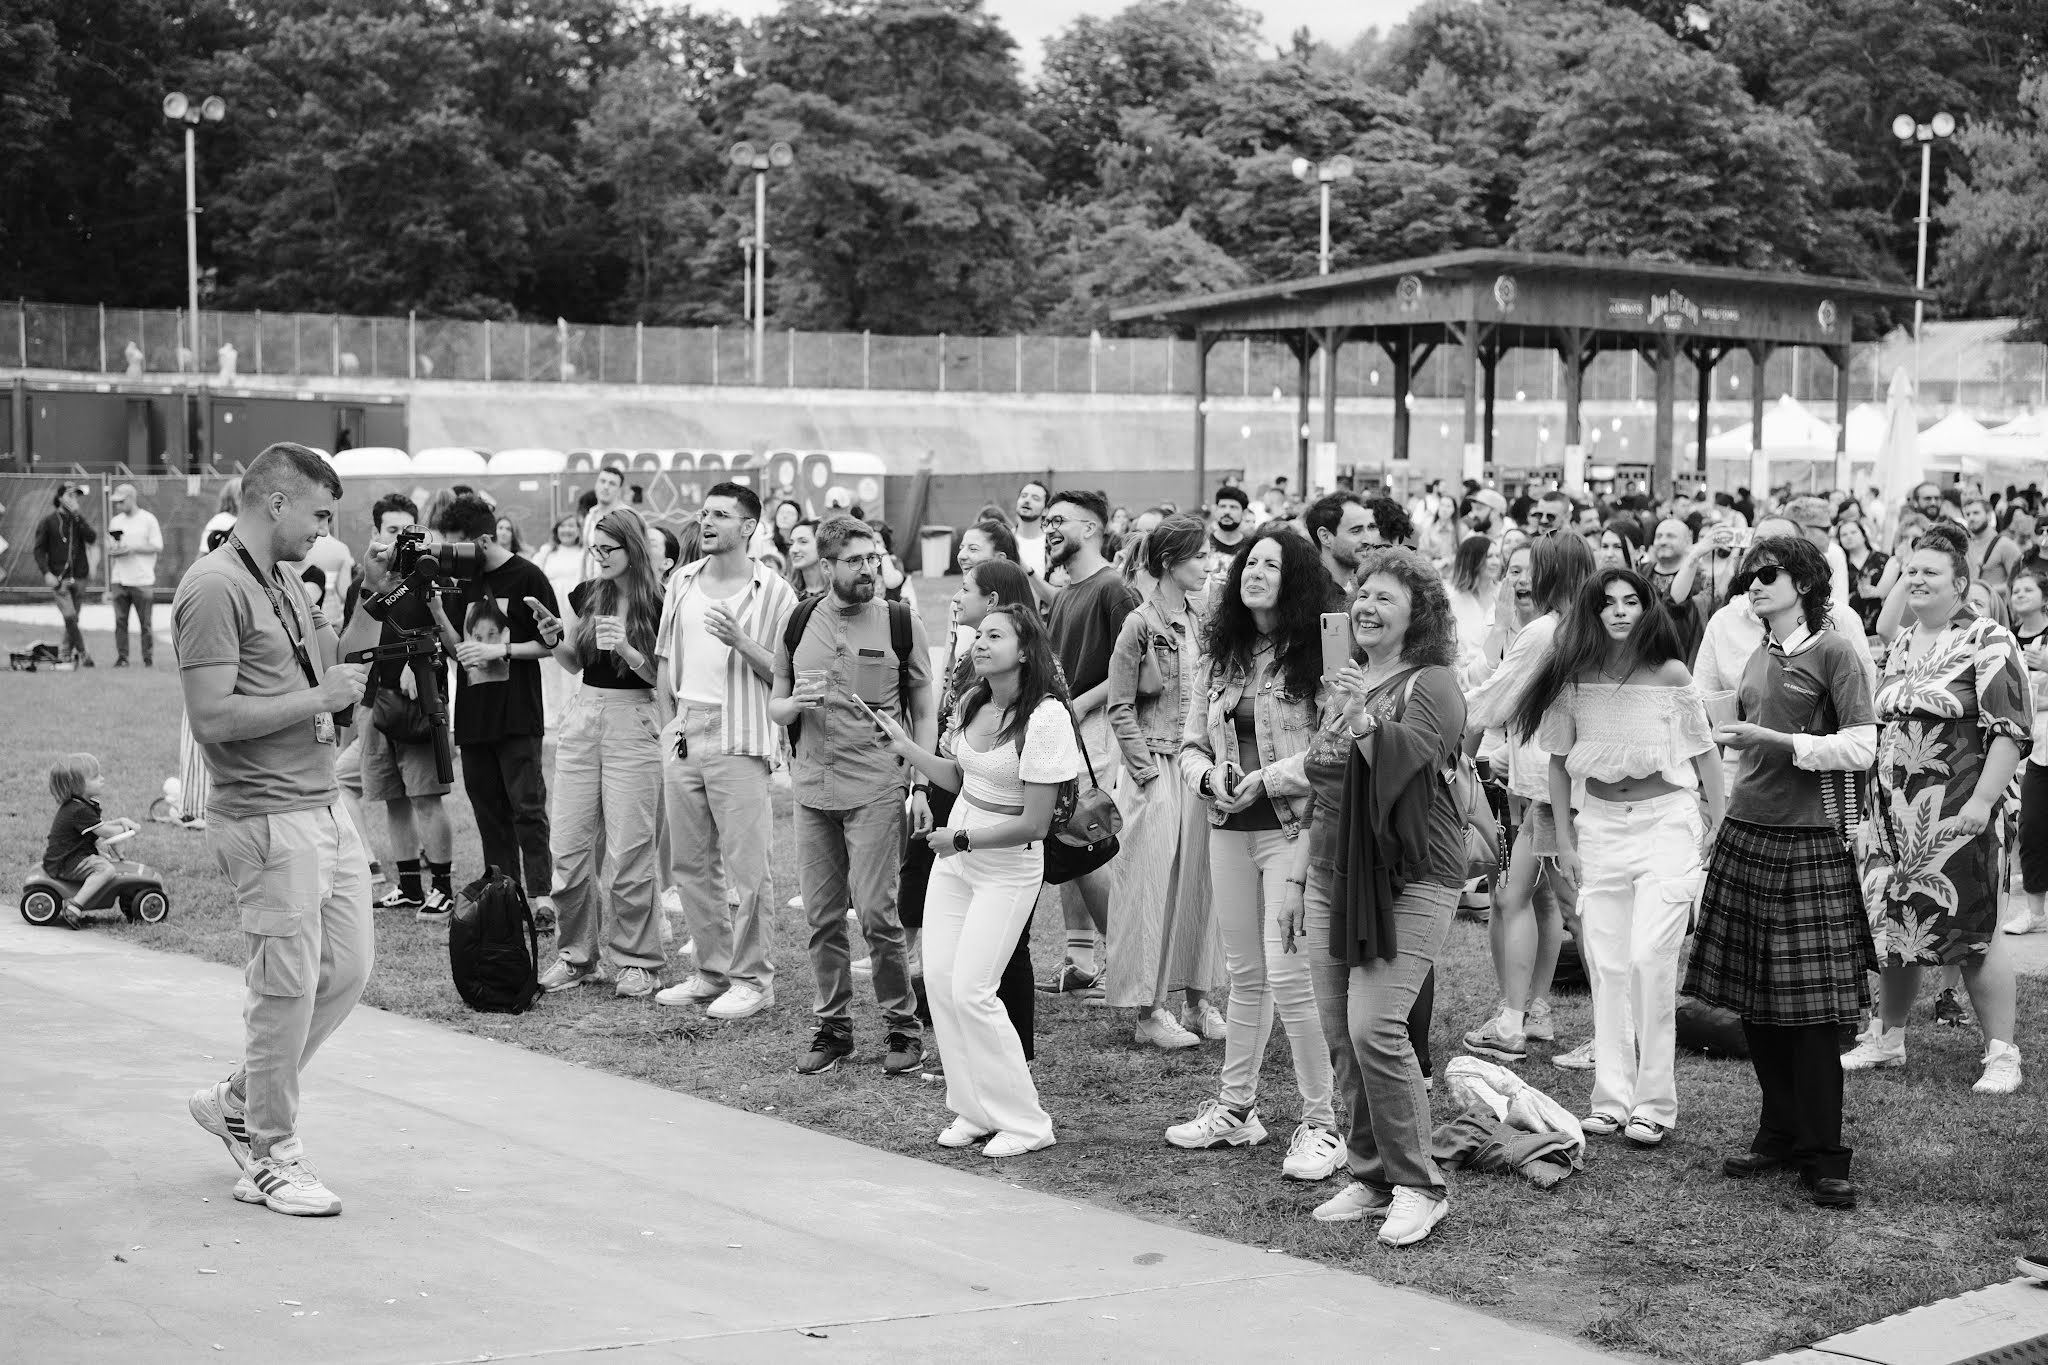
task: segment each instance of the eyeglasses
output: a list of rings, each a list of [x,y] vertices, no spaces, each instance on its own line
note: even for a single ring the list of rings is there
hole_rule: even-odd
[[[1562,514],[1558,512],[1539,509],[1532,509],[1528,515],[1531,521],[1542,525],[1553,525],[1561,520]]]
[[[879,568],[885,557],[877,552],[864,555],[837,556],[832,562],[850,568]]]
[[[1047,529],[1061,529],[1068,525],[1071,520],[1088,523],[1092,525],[1097,524],[1092,518],[1071,519],[1060,515],[1044,517],[1041,522]]]
[[[624,547],[619,545],[604,545],[592,542],[588,547],[590,553],[600,559],[607,559],[613,554],[621,552]]]

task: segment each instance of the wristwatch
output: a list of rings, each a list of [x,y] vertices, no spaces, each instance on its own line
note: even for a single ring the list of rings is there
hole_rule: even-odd
[[[966,828],[954,830],[953,841],[954,851],[962,853],[970,851],[970,834]]]

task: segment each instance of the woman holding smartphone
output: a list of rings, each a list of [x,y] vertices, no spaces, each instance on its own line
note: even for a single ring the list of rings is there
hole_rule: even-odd
[[[1307,953],[1280,932],[1298,840],[1310,819],[1314,797],[1304,768],[1321,690],[1320,615],[1333,587],[1317,553],[1296,530],[1271,523],[1248,538],[1233,558],[1210,619],[1179,751],[1181,777],[1210,808],[1210,870],[1230,992],[1220,1093],[1186,1122],[1166,1129],[1168,1143],[1187,1149],[1256,1145],[1268,1136],[1255,1108],[1260,1073],[1276,1010],[1286,1031],[1301,1101],[1301,1117],[1282,1167],[1285,1177],[1313,1181],[1327,1179],[1344,1159],[1332,1103],[1332,1065],[1319,1016]]]
[[[946,1060],[947,1105],[957,1117],[936,1139],[941,1146],[961,1149],[987,1138],[982,1154],[996,1159],[1042,1149],[1055,1143],[1051,1120],[1040,1104],[1016,1029],[997,998],[997,984],[1032,913],[1044,877],[1043,849],[1060,785],[1077,777],[1081,766],[1077,738],[1047,636],[1035,607],[1000,606],[986,612],[970,654],[975,677],[955,707],[948,754],[936,755],[916,744],[897,720],[869,711],[894,750],[940,786],[959,793],[951,820],[924,837],[936,859],[924,905],[924,964],[935,1033]]]
[[[559,620],[529,599],[541,638],[563,669],[583,679],[563,725],[557,751],[551,817],[560,957],[539,976],[543,989],[556,992],[599,979],[598,944],[603,906],[608,899],[612,912],[610,947],[617,968],[616,995],[639,998],[653,994],[665,963],[656,910],[656,834],[661,786],[660,728],[654,700],[655,640],[664,601],[643,522],[629,509],[609,511],[592,530],[588,546],[599,575],[570,592],[570,620]],[[604,895],[594,883],[603,870]],[[609,869],[599,868],[600,854],[608,857]]]

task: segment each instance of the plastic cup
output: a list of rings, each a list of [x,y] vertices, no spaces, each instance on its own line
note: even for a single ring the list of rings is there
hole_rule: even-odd
[[[822,697],[829,687],[830,675],[829,670],[819,669],[800,670],[797,675],[797,690],[805,695]]]
[[[1723,691],[1706,691],[1702,695],[1710,726],[1716,729],[1740,720],[1736,691],[1731,690]]]

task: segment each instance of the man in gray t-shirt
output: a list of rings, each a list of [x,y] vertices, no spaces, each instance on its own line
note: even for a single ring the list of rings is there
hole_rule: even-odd
[[[242,509],[227,543],[199,559],[182,579],[173,603],[174,637],[187,717],[213,783],[207,810],[209,846],[230,883],[247,949],[244,1060],[231,1077],[195,1092],[188,1106],[197,1123],[222,1141],[242,1172],[234,1198],[300,1217],[338,1214],[341,1201],[307,1168],[295,1129],[301,1070],[352,1009],[366,983],[374,950],[364,840],[340,803],[335,775],[336,715],[362,699],[366,669],[338,661],[346,651],[374,645],[379,625],[362,611],[339,642],[321,612],[308,606],[291,569],[331,526],[341,483],[321,456],[306,447],[282,442],[262,451],[243,478]],[[383,591],[388,571],[380,555],[365,562],[364,591]]]
[[[891,612],[909,609],[876,598],[883,552],[870,527],[849,517],[835,515],[817,529],[820,563],[831,573],[827,593],[797,608],[806,617],[794,651],[778,640],[770,716],[777,724],[800,726],[791,750],[801,891],[811,929],[810,946],[818,1030],[799,1072],[814,1075],[832,1069],[852,1051],[850,947],[843,910],[850,904],[857,911],[871,951],[874,989],[888,1026],[885,1071],[905,1073],[922,1061],[921,1036],[897,901],[910,770],[887,744],[862,705],[900,720],[921,745],[934,746],[936,729],[926,635],[914,612],[909,612],[909,651],[901,658],[892,640]],[[910,804],[916,833],[930,828],[921,778]]]

